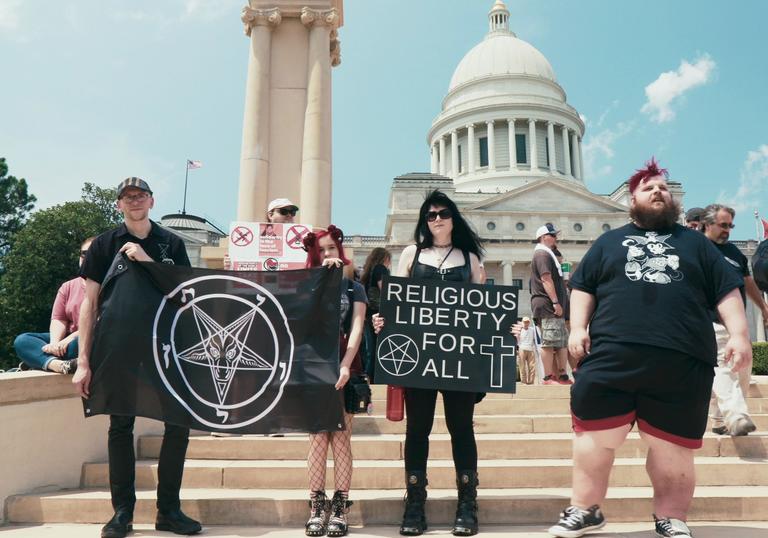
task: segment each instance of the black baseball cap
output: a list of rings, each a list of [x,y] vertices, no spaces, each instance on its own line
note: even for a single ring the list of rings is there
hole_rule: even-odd
[[[140,178],[136,177],[128,177],[119,183],[117,187],[117,197],[119,200],[122,196],[123,191],[127,188],[136,188],[149,193],[151,196],[153,193],[147,182]]]
[[[701,218],[705,213],[705,209],[698,207],[693,207],[686,212],[685,217],[685,222],[700,222]]]

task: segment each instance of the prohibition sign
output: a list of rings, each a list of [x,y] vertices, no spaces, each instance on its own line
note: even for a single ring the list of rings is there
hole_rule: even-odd
[[[244,226],[235,227],[230,236],[232,243],[236,246],[244,247],[249,245],[253,240],[253,232],[248,228]]]
[[[305,235],[310,232],[309,228],[305,226],[301,225],[293,225],[286,233],[286,242],[290,248],[298,250],[303,248],[302,240]]]

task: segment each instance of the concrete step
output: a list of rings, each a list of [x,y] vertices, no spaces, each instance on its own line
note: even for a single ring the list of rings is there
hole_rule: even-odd
[[[307,490],[241,489],[183,489],[182,494],[182,509],[190,516],[200,520],[206,525],[266,525],[293,526],[301,533],[307,516]],[[112,514],[109,492],[105,489],[91,489],[20,495],[9,498],[6,505],[10,523],[104,523]],[[507,489],[482,489],[479,494],[480,520],[485,524],[551,524],[570,499],[570,488],[511,488]],[[704,486],[698,488],[688,517],[692,521],[748,521],[768,519],[768,486],[720,487]],[[350,512],[350,520],[353,525],[395,525],[401,519],[403,503],[402,490],[360,490],[352,492],[353,505]],[[652,489],[646,487],[616,488],[610,488],[602,506],[607,518],[613,522],[649,520],[652,512]],[[432,526],[452,523],[456,505],[456,490],[452,489],[430,489],[427,505],[427,517]],[[155,516],[155,490],[138,490],[134,520],[137,524],[151,523]]]
[[[255,461],[203,460],[186,460],[183,488],[208,488],[299,489],[307,485],[308,479],[306,461],[266,460]],[[550,487],[571,487],[572,461],[558,459],[540,460],[480,460],[479,473],[482,488],[536,488],[544,484]],[[768,467],[763,460],[748,460],[732,457],[702,457],[696,459],[697,485],[702,486],[768,486]],[[395,460],[355,460],[352,489],[403,489],[403,462]],[[645,470],[645,458],[617,458],[611,477],[611,486],[651,486]],[[428,473],[431,487],[449,489],[456,483],[452,460],[435,460],[430,463]],[[83,466],[83,488],[107,488],[109,483],[107,463],[88,463]],[[149,489],[157,487],[157,460],[142,460],[137,462],[136,483],[139,488]],[[328,475],[327,490],[333,490],[333,470]]]
[[[570,415],[475,415],[474,421],[476,434],[493,433],[535,433],[572,432],[572,424]],[[356,415],[353,425],[353,434],[388,434],[405,433],[405,421],[397,422],[388,421],[384,415]],[[759,430],[768,430],[768,414],[754,414],[750,416]],[[434,421],[432,433],[448,433],[447,425],[443,416],[437,415]],[[708,431],[712,426],[712,421],[709,422]]]
[[[570,399],[570,386],[566,385],[542,385],[538,384],[530,385],[525,385],[518,382],[516,388],[516,394],[487,393],[486,399],[510,399],[514,398],[529,399]],[[768,380],[762,379],[758,382],[750,385],[748,397],[755,398],[768,398]],[[377,400],[385,400],[386,396],[386,385],[371,385],[373,398]]]
[[[570,399],[557,398],[553,399],[525,399],[516,397],[511,399],[492,399],[484,400],[475,406],[475,416],[490,415],[523,415],[530,414],[537,415],[570,414]],[[747,403],[750,413],[768,413],[768,398],[748,398]],[[386,408],[384,400],[380,402],[374,401],[374,413],[383,414]],[[438,401],[436,408],[436,413],[441,414],[444,408],[442,402]]]
[[[218,438],[205,435],[191,437],[187,454],[188,459],[245,460],[306,460],[308,446],[306,434],[291,434],[284,437],[270,437],[251,435],[236,437]],[[566,459],[571,457],[572,433],[504,433],[500,434],[481,434],[477,436],[478,451],[481,460],[512,459]],[[730,456],[748,458],[768,458],[768,432],[762,430],[743,437],[718,436],[710,433],[705,434],[703,445],[696,453],[699,457]],[[355,460],[402,460],[404,438],[403,434],[353,434],[352,447]],[[617,458],[645,457],[646,449],[637,432],[631,432],[627,440],[617,452]],[[432,434],[430,438],[430,459],[452,459],[448,434]],[[162,436],[141,436],[139,440],[139,458],[144,459],[158,459]]]
[[[64,524],[50,523],[41,525],[14,525],[2,527],[3,538],[78,538],[98,536],[102,523],[94,524]],[[768,534],[768,522],[762,521],[697,522],[688,524],[697,538],[765,538]],[[203,532],[205,537],[228,538],[295,538],[303,535],[301,529],[255,526],[206,525]],[[503,538],[552,538],[546,529],[551,523],[536,525],[491,525],[481,522],[481,535]],[[643,538],[652,534],[653,525],[647,519],[641,522],[619,523],[609,521],[598,536],[608,537]],[[380,525],[367,526],[353,525],[349,534],[355,538],[400,538],[397,525],[399,521],[386,526]],[[144,538],[166,538],[170,536],[167,532],[155,531],[153,524],[134,524],[135,535]],[[433,525],[426,536],[450,536],[450,527]]]

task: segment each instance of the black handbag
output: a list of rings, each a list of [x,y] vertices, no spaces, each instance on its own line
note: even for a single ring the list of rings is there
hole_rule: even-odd
[[[346,413],[356,414],[369,412],[369,407],[371,404],[371,389],[364,377],[357,375],[352,375],[344,388],[344,405]]]

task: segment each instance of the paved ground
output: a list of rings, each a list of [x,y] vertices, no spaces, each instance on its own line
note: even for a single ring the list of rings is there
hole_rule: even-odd
[[[99,536],[100,525],[48,524],[36,526],[12,526],[0,527],[0,537],[5,538],[86,538]],[[735,522],[731,523],[697,522],[690,524],[696,538],[768,538],[768,522]],[[203,536],[222,538],[293,538],[303,536],[303,529],[282,529],[263,527],[208,526],[204,528]],[[608,525],[600,532],[587,534],[589,537],[612,538],[630,538],[655,537],[650,523],[617,523]],[[543,538],[551,536],[540,526],[483,526],[480,536],[528,538]],[[396,527],[351,528],[350,536],[354,538],[386,538],[399,536]],[[148,525],[137,525],[132,536],[139,537],[169,538],[176,535],[165,532],[158,532]],[[424,536],[451,536],[448,528],[430,529]]]

